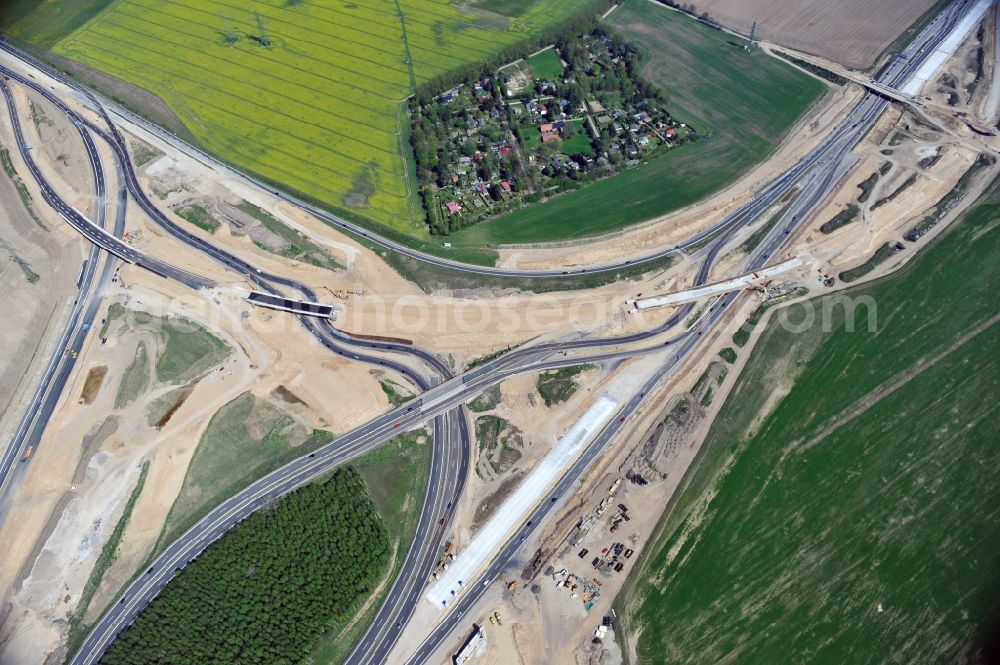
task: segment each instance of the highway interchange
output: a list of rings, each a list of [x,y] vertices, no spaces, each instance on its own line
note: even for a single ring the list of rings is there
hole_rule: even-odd
[[[0,460],[0,497],[4,497],[9,484],[13,481],[18,462],[28,448],[37,445],[43,431],[61,396],[77,360],[75,353],[81,348],[96,316],[101,298],[91,296],[105,290],[111,281],[116,265],[114,258],[106,258],[99,279],[95,280],[102,257],[99,244],[93,243],[84,262],[78,284],[78,294],[66,326],[55,348],[52,356],[18,428]],[[95,187],[97,219],[93,225],[104,228],[106,214],[104,173],[96,154],[89,153]],[[24,141],[19,119],[14,112],[13,101],[6,85],[0,82],[13,122],[13,128],[19,143]],[[114,235],[122,235],[125,225],[125,197],[123,189],[119,193]],[[37,166],[28,153],[26,163],[34,176],[39,179]]]
[[[493,385],[518,373],[577,363],[619,359],[673,347],[654,377],[626,403],[554,489],[553,495],[564,495],[593,460],[600,456],[655,385],[683,361],[738,298],[737,292],[720,296],[692,327],[670,339],[658,339],[693,311],[692,303],[682,307],[670,320],[652,330],[612,338],[529,345],[513,350],[458,377],[437,357],[408,346],[353,338],[337,330],[326,320],[300,317],[302,324],[330,350],[359,361],[389,367],[403,373],[423,391],[420,398],[388,412],[257,481],[223,503],[165,549],[142,574],[136,577],[97,623],[71,663],[95,663],[117,634],[139,613],[176,572],[221,535],[269,501],[374,448],[404,430],[433,421],[434,444],[426,499],[419,520],[416,538],[379,613],[348,663],[384,663],[417,604],[465,483],[472,454],[471,437],[462,405]],[[551,270],[534,272],[465,265],[404,247],[288,196],[277,195],[310,210],[330,223],[376,243],[432,265],[476,273],[524,277],[547,277],[618,270],[712,241],[699,255],[701,262],[695,285],[705,283],[715,259],[736,234],[797,187],[795,203],[747,261],[746,269],[763,268],[822,201],[843,171],[844,159],[889,104],[884,98],[869,92],[825,141],[739,209],[683,243],[638,257],[569,271]],[[63,77],[58,79],[81,93],[104,118],[107,130],[82,118],[44,86],[10,68],[0,66],[0,73],[46,97],[77,124],[92,157],[96,181],[104,182],[90,133],[104,140],[115,154],[122,188],[154,222],[176,238],[245,277],[261,291],[278,294],[281,287],[314,302],[316,296],[307,286],[264,272],[174,224],[146,198],[131,167],[125,145],[106,109],[113,107]],[[480,581],[494,579],[555,504],[545,501],[509,541],[475,584],[450,608],[410,661],[424,661],[464,619],[486,588]],[[92,242],[128,261],[198,289],[211,284],[143,254],[110,243],[120,232],[111,235],[63,202],[31,165],[29,149],[20,137],[19,148],[49,204]],[[880,83],[898,88],[913,73],[932,46],[941,40],[971,3],[966,1],[949,4],[878,77]],[[41,67],[5,42],[0,47],[32,67]],[[9,112],[17,123],[8,87],[4,86]],[[399,358],[402,354],[416,359],[421,371]],[[648,341],[647,345],[623,350],[621,346]],[[130,115],[115,107],[117,116]],[[176,146],[178,139],[165,135]]]

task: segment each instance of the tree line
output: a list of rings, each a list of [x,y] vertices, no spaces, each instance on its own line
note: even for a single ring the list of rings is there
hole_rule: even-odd
[[[351,468],[338,469],[327,481],[308,485],[285,496],[230,531],[178,574],[125,632],[121,634],[100,662],[110,665],[125,665],[230,663],[271,665],[300,663],[322,634],[350,617],[383,576],[390,553],[389,538],[361,477]]]

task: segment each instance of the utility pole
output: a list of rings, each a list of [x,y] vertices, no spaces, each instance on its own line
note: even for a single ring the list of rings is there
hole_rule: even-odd
[[[239,39],[239,35],[234,28],[232,23],[225,14],[220,11],[220,18],[225,26],[224,41],[226,46],[234,46]]]
[[[756,36],[757,23],[755,19],[752,25],[751,32],[748,41],[744,47],[747,52],[751,51],[753,47]]]
[[[258,28],[258,41],[261,46],[265,48],[270,48],[272,44],[270,39],[267,34],[263,19],[259,13],[255,11],[255,16]]]

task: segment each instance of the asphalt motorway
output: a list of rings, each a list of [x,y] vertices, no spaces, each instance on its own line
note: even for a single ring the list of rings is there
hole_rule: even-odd
[[[78,282],[78,294],[66,326],[56,345],[49,363],[36,390],[23,415],[19,426],[0,459],[0,499],[4,496],[18,469],[18,463],[29,447],[38,447],[44,427],[56,407],[78,359],[73,354],[81,349],[96,316],[100,301],[100,294],[108,287],[117,265],[113,257],[104,260],[97,244],[91,244],[88,255],[83,264]],[[106,188],[103,170],[95,154],[90,154],[90,162],[94,179],[97,219],[95,223],[103,228],[106,222]],[[13,130],[19,144],[23,144],[23,134],[9,90],[0,81],[12,119]],[[119,190],[114,231],[117,236],[123,232],[125,220],[125,196],[123,185]],[[35,177],[36,167],[29,154],[24,152],[28,166]],[[95,278],[102,260],[104,264],[95,285]]]

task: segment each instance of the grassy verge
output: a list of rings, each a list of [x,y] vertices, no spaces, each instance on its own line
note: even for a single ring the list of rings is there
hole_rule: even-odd
[[[669,269],[676,260],[672,255],[640,263],[634,263],[617,270],[576,276],[540,277],[520,278],[473,274],[457,270],[436,267],[396,253],[379,251],[387,263],[403,277],[428,292],[438,289],[470,289],[479,288],[516,289],[521,291],[537,293],[591,289],[619,281],[636,279]]]
[[[192,204],[181,207],[175,211],[177,215],[201,229],[213,234],[219,229],[221,225],[219,221],[215,219],[207,209],[200,205],[196,204]]]
[[[392,406],[398,406],[412,399],[416,396],[411,393],[407,394],[405,388],[397,383],[389,379],[380,378],[379,383],[383,392]]]
[[[124,372],[117,391],[115,401],[115,408],[120,409],[136,399],[146,389],[148,382],[148,354],[145,343],[140,341],[137,346],[134,358]],[[102,331],[102,337],[106,334]]]
[[[430,437],[425,430],[405,433],[355,461],[351,465],[363,478],[388,534],[393,548],[393,563],[382,578],[382,589],[369,600],[367,609],[351,618],[340,628],[325,635],[312,651],[312,661],[318,665],[332,665],[343,662],[370,624],[379,607],[385,600],[391,583],[399,573],[409,545],[413,540],[420,508],[423,504],[430,462],[430,442],[418,443],[420,437]]]
[[[334,435],[322,430],[309,430],[298,423],[287,413],[270,402],[246,392],[226,404],[211,418],[188,467],[182,487],[169,512],[157,549],[185,531],[213,507],[251,481],[331,440]]]
[[[260,248],[287,258],[300,260],[315,266],[335,270],[343,267],[323,248],[301,233],[282,223],[266,211],[251,203],[244,201],[237,207],[256,219],[267,229],[288,242],[288,246],[280,251],[276,251],[260,243],[256,243]]]
[[[839,278],[846,283],[854,281],[871,272],[879,265],[887,260],[905,247],[900,243],[886,242],[867,260],[863,263],[851,269],[839,273]]]
[[[164,154],[160,151],[140,141],[131,141],[129,144],[131,149],[132,157],[134,163],[136,167],[141,167]]]
[[[975,208],[915,260],[891,277],[846,293],[855,298],[870,297],[877,307],[859,307],[851,318],[833,295],[815,302],[814,310],[831,311],[830,319],[794,332],[772,322],[749,360],[617,605],[625,633],[635,638],[638,662],[721,662],[738,652],[740,663],[772,663],[778,648],[784,661],[819,663],[933,663],[975,660],[998,608],[994,574],[1000,565],[1000,486],[993,471],[1000,463],[1000,448],[990,444],[1000,402],[1000,334],[995,307],[983,307],[1000,276],[1000,199],[990,198]]]
[[[0,157],[4,170],[15,186],[24,207],[33,221],[42,229],[48,231],[48,226],[40,219],[35,211],[32,201],[33,200],[27,187],[18,174],[11,159],[9,151],[4,147],[0,146]]]
[[[815,64],[775,50],[775,55],[787,61],[792,63],[805,70],[837,86],[842,86],[848,83],[848,79],[830,70]]]
[[[468,404],[468,408],[474,412],[480,413],[492,410],[499,405],[502,397],[501,386],[497,384],[480,395]]]
[[[584,364],[543,371],[537,376],[536,387],[546,406],[552,406],[566,401],[574,394],[579,387],[578,379],[581,374],[594,366]]]
[[[930,230],[954,208],[966,195],[969,186],[976,175],[984,169],[989,167],[996,163],[996,158],[985,153],[980,155],[970,168],[964,173],[956,184],[932,209],[921,221],[903,235],[906,240],[913,242],[917,240]]]

